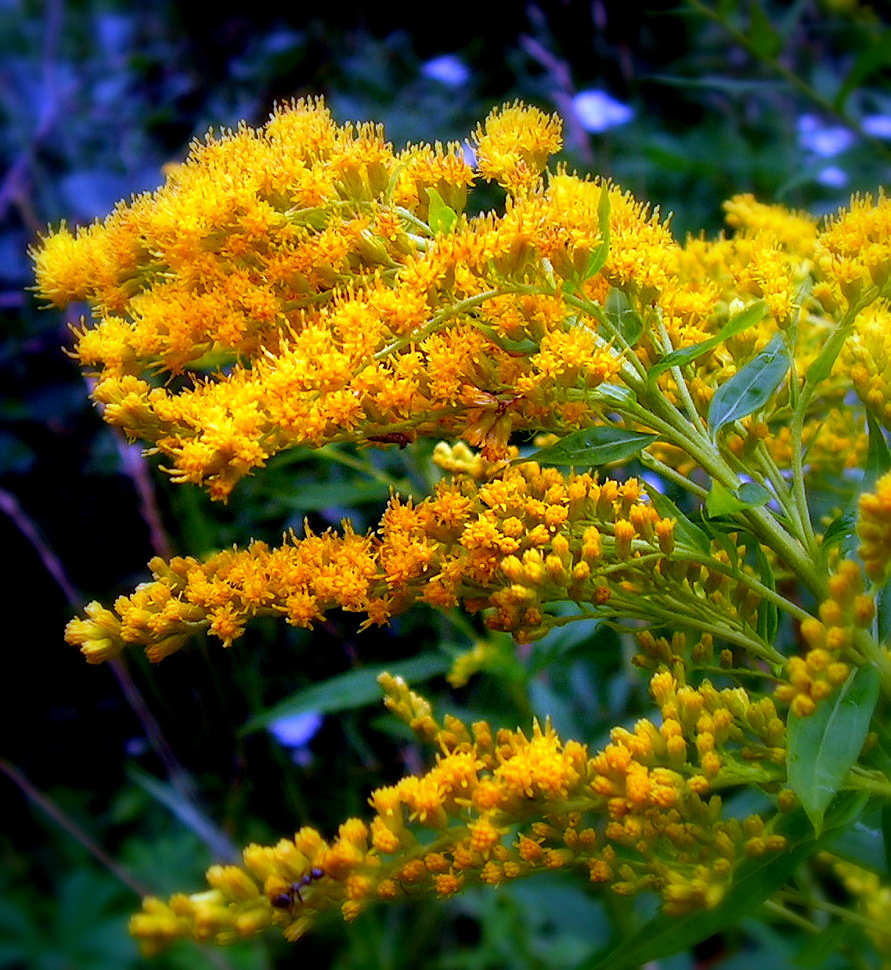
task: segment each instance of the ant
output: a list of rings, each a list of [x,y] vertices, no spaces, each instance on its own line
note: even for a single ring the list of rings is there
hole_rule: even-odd
[[[299,881],[292,883],[288,890],[274,896],[271,900],[271,905],[276,908],[281,909],[289,909],[294,905],[295,897],[302,905],[303,901],[300,890],[315,881],[321,878],[325,874],[323,870],[314,866],[309,872],[302,877]]]
[[[411,434],[404,432],[388,432],[378,435],[368,436],[367,440],[370,442],[385,444],[397,444],[400,448],[404,448],[414,440]]]

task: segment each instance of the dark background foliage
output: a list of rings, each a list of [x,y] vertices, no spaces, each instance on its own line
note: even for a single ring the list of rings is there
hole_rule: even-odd
[[[891,117],[887,70],[891,48],[886,5],[847,2],[715,3],[738,37],[694,5],[664,0],[425,5],[339,3],[330,8],[256,0],[252,4],[171,2],[132,4],[117,0],[0,0],[0,529],[5,661],[0,712],[0,795],[5,824],[0,839],[0,967],[100,969],[144,966],[125,933],[126,916],[138,903],[131,882],[159,893],[200,888],[205,867],[247,841],[275,839],[306,823],[330,832],[348,814],[363,814],[369,789],[422,765],[424,758],[372,703],[326,716],[297,764],[270,732],[244,732],[246,722],[301,689],[333,677],[411,658],[419,643],[445,667],[450,652],[469,647],[474,627],[418,611],[383,633],[356,635],[353,618],[334,616],[313,635],[259,623],[230,651],[199,643],[152,670],[136,655],[116,667],[89,668],[61,639],[64,621],[89,598],[109,600],[140,582],[152,554],[199,554],[256,536],[275,543],[286,527],[335,525],[347,512],[363,527],[374,523],[387,497],[386,475],[397,476],[404,491],[424,491],[424,452],[373,455],[371,474],[295,452],[240,488],[229,507],[214,507],[193,488],[171,488],[165,476],[102,424],[87,400],[88,386],[63,351],[82,308],[63,314],[41,308],[32,294],[28,248],[49,225],[84,223],[105,215],[119,198],[159,185],[163,163],[178,159],[207,128],[262,123],[276,100],[322,94],[339,120],[382,120],[392,141],[463,139],[493,105],[518,97],[565,116],[568,165],[611,176],[673,217],[674,232],[721,231],[723,199],[738,192],[826,212],[887,180],[890,162],[879,119]],[[606,941],[612,924],[635,917],[597,905],[584,888],[565,878],[440,904],[370,913],[349,929],[333,921],[293,949],[270,940],[219,954],[184,945],[156,962],[158,967],[274,967],[303,961],[324,967],[574,967]],[[601,742],[611,724],[645,707],[645,691],[611,634],[550,640],[520,661],[507,649],[502,664],[457,691],[438,678],[426,685],[446,708],[511,725],[552,713],[559,728],[586,741]],[[634,110],[630,121],[598,132],[587,131],[575,96],[598,89]],[[749,930],[746,946],[766,951],[771,966],[785,966],[794,945],[764,926]],[[729,936],[671,966],[717,958],[730,967],[742,940]],[[429,64],[445,54],[467,72],[460,82],[439,79]]]

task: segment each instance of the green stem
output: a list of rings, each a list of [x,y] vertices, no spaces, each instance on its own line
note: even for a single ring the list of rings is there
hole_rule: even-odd
[[[786,921],[801,928],[810,933],[815,934],[820,932],[821,928],[809,920],[791,910],[779,903],[772,900],[767,900],[762,904],[764,909]]]
[[[319,457],[361,472],[369,478],[385,484],[394,489],[404,489],[406,481],[397,479],[376,467],[370,462],[365,461],[345,453],[333,445],[326,445],[316,451]]]
[[[693,562],[726,576],[757,593],[763,599],[772,603],[795,619],[802,621],[811,618],[811,614],[792,601],[783,596],[754,577],[740,570],[736,570],[711,557],[693,552],[676,550],[672,558],[679,561]]]
[[[449,305],[446,309],[436,314],[423,325],[410,333],[394,341],[374,354],[373,359],[377,361],[388,357],[397,351],[410,344],[423,340],[437,329],[444,321],[481,305],[494,297],[515,291],[501,287],[492,289]]]
[[[804,906],[830,915],[839,917],[846,921],[859,925],[883,936],[891,936],[891,929],[887,924],[878,922],[846,908],[818,899],[813,898],[792,890],[781,890],[774,896],[778,900]]]
[[[696,407],[681,368],[678,366],[669,368],[692,425],[700,430],[705,430],[705,424],[702,417]],[[658,330],[663,355],[666,356],[675,349],[672,344],[661,314],[656,314]]]
[[[644,466],[653,471],[658,472],[660,476],[672,481],[686,491],[704,501],[708,495],[708,490],[695,483],[690,479],[653,456],[649,452],[645,451],[639,455],[639,459]]]
[[[864,658],[867,662],[873,664],[878,670],[882,692],[891,701],[891,661],[886,652],[866,630],[856,630],[854,634],[853,646]]]
[[[660,394],[648,394],[635,418],[646,423],[688,454],[704,471],[731,491],[736,489],[740,483],[738,476],[707,436],[694,427]],[[799,540],[789,534],[765,507],[748,509],[738,513],[758,539],[778,554],[816,597],[821,600],[826,598],[826,578],[815,566],[812,555]]]

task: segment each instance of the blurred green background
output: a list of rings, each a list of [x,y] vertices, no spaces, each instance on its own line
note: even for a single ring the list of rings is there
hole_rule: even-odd
[[[775,3],[578,2],[475,4],[332,4],[330,9],[257,0],[250,4],[173,2],[127,3],[120,0],[0,0],[0,530],[5,661],[0,709],[0,969],[117,970],[146,966],[124,929],[142,888],[160,894],[203,887],[203,870],[249,841],[272,841],[306,823],[330,833],[346,815],[367,813],[366,794],[430,759],[384,713],[371,684],[381,664],[395,670],[422,652],[422,663],[405,668],[445,710],[511,727],[550,714],[560,732],[597,745],[615,723],[632,720],[648,707],[644,680],[630,669],[614,633],[573,628],[518,656],[508,642],[467,686],[452,689],[441,675],[481,629],[465,619],[415,612],[385,631],[356,635],[356,618],[333,616],[314,634],[258,623],[229,651],[198,643],[153,669],[137,655],[114,667],[89,668],[61,639],[65,620],[87,599],[109,600],[140,582],[152,554],[203,554],[254,537],[276,543],[286,528],[325,528],[349,514],[361,528],[375,524],[391,485],[422,495],[429,485],[429,443],[403,452],[292,452],[240,487],[228,507],[212,506],[196,489],[177,487],[101,422],[87,400],[88,386],[64,351],[78,314],[43,310],[32,294],[28,248],[47,227],[104,217],[118,199],[160,184],[162,169],[208,128],[263,123],[276,99],[322,94],[339,121],[381,120],[392,142],[463,139],[494,105],[517,97],[564,116],[568,165],[612,177],[671,216],[675,235],[722,231],[722,200],[740,192],[825,214],[887,181],[891,170],[891,34],[888,5],[847,0]],[[639,906],[599,901],[579,880],[554,878],[441,903],[373,910],[347,928],[334,919],[291,948],[273,938],[219,952],[184,944],[152,962],[158,968],[526,968],[575,968],[607,942],[614,926],[640,918]],[[775,927],[755,922],[661,965],[674,968],[793,965],[799,940]],[[302,720],[275,722],[283,702]]]

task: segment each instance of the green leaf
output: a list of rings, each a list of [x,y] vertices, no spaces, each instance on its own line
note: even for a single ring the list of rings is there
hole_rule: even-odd
[[[821,548],[824,552],[836,544],[840,544],[844,558],[848,558],[856,544],[855,526],[857,517],[856,512],[850,511],[838,515],[829,525],[824,533]]]
[[[388,485],[382,482],[357,479],[352,481],[338,482],[325,482],[321,488],[319,482],[297,482],[288,490],[282,488],[276,492],[276,498],[283,506],[308,512],[339,507],[350,508],[370,503],[379,504],[386,501],[390,493]]]
[[[348,671],[302,689],[274,706],[252,717],[242,728],[242,733],[249,733],[265,728],[274,721],[306,712],[330,713],[357,708],[380,701],[381,691],[376,678],[386,671],[413,684],[447,672],[451,663],[449,658],[441,654],[425,653],[411,659],[390,664],[376,665]]]
[[[712,399],[709,410],[709,424],[712,436],[716,436],[718,431],[727,424],[747,416],[760,409],[769,401],[784,379],[790,367],[790,361],[784,345],[782,334],[777,334],[768,345],[729,380],[719,388]]]
[[[711,489],[706,499],[706,510],[709,516],[714,518],[724,516],[729,516],[749,508],[759,507],[767,503],[772,497],[770,492],[762,485],[752,482],[742,484],[738,489],[731,491],[717,481],[713,480]]]
[[[830,923],[818,934],[806,940],[797,953],[792,961],[796,966],[809,967],[824,967],[829,956],[838,951],[845,937],[851,929],[852,924],[841,920]]]
[[[601,186],[598,208],[598,226],[601,238],[601,242],[597,250],[593,253],[585,272],[584,278],[587,279],[593,276],[601,270],[607,260],[611,243],[609,218],[610,212],[609,185],[604,182]]]
[[[879,674],[871,664],[857,669],[833,696],[819,704],[815,712],[805,718],[790,713],[788,723],[787,757],[789,784],[801,803],[817,834],[821,834],[825,811],[842,786],[848,773],[860,755],[879,694]]]
[[[853,323],[833,332],[818,355],[809,366],[806,372],[805,386],[812,386],[824,380],[830,375],[833,366],[848,336],[853,330]]]
[[[711,547],[711,542],[709,536],[689,519],[671,499],[653,489],[648,489],[648,493],[651,503],[662,518],[671,518],[676,519],[675,536],[681,545],[704,552],[709,554]]]
[[[457,222],[458,216],[454,209],[448,206],[437,191],[433,188],[427,188],[426,192],[429,200],[428,223],[433,233],[437,235],[451,232]]]
[[[881,810],[881,821],[883,841],[885,864],[887,871],[891,874],[891,806],[885,804]]]
[[[571,292],[579,289],[585,281],[598,273],[605,264],[608,257],[610,246],[610,228],[609,224],[610,204],[608,186],[605,182],[601,187],[598,208],[598,222],[601,241],[598,247],[592,254],[584,271],[570,279],[566,280],[563,286],[564,291]]]
[[[613,328],[629,346],[635,346],[643,331],[643,321],[637,312],[633,309],[627,296],[621,289],[611,288],[608,293],[605,308],[607,318]]]
[[[598,403],[604,403],[618,409],[634,404],[636,401],[635,393],[629,388],[623,385],[607,384],[601,384],[590,394],[590,399]]]
[[[184,826],[196,835],[221,859],[225,859],[233,862],[237,860],[236,850],[222,830],[218,828],[210,818],[201,811],[193,801],[172,785],[159,779],[132,764],[126,770],[128,777],[147,792],[153,798],[168,809]]]
[[[741,485],[736,491],[736,497],[743,503],[746,508],[751,508],[763,506],[772,498],[771,494],[768,489],[756,482],[748,482]]]
[[[732,515],[746,508],[745,504],[739,500],[733,492],[716,480],[713,480],[711,488],[706,498],[706,513],[713,518]]]
[[[782,41],[760,3],[755,3],[750,5],[750,22],[748,34],[748,40],[752,50],[760,57],[770,60],[775,59],[782,49]]]
[[[880,643],[887,643],[891,634],[891,577],[889,577],[879,589],[876,595],[876,612],[877,636]]]
[[[755,536],[743,532],[740,537],[740,544],[745,550],[747,559],[754,561],[759,573],[759,577],[763,585],[769,589],[775,590],[776,586],[774,571],[761,543]],[[758,605],[757,632],[765,642],[770,643],[774,642],[779,623],[779,613],[776,604],[764,598]]]
[[[826,847],[829,851],[845,860],[875,873],[886,880],[891,873],[891,867],[886,857],[887,851],[878,853],[877,848],[883,839],[883,831],[881,810],[869,811],[843,829]]]
[[[868,449],[865,467],[865,472],[861,487],[861,491],[868,491],[872,489],[878,479],[891,469],[891,454],[882,429],[871,413],[867,412],[868,440]]]
[[[665,371],[673,367],[683,367],[723,343],[729,338],[738,334],[758,323],[767,313],[767,304],[763,301],[758,301],[734,315],[712,338],[692,346],[673,351],[664,357],[650,368],[647,377],[650,387],[654,386],[657,377]]]
[[[534,460],[544,464],[590,467],[622,461],[635,455],[657,438],[656,434],[639,432],[608,426],[601,426],[573,432],[555,443],[532,454],[526,459],[514,460]]]
[[[886,31],[872,36],[870,45],[861,52],[854,62],[847,76],[838,91],[834,100],[834,106],[839,113],[843,113],[846,102],[853,91],[860,87],[867,78],[891,64],[891,31]]]
[[[684,916],[658,915],[627,940],[582,964],[579,970],[622,970],[643,965],[686,950],[730,925],[735,925],[776,892],[808,857],[821,846],[819,841],[807,835],[808,822],[800,810],[782,818],[774,831],[787,836],[791,846],[784,852],[744,860],[739,866],[732,884],[721,902],[712,909],[695,911]]]

